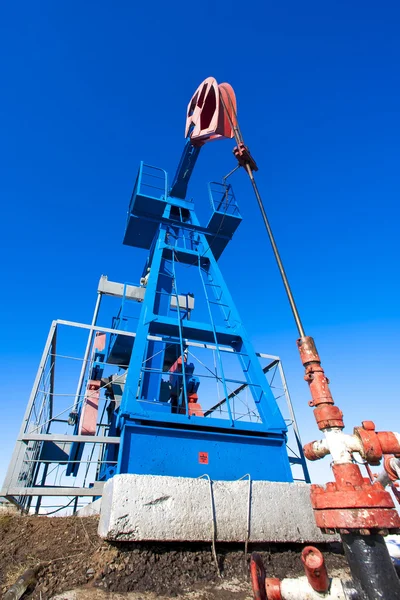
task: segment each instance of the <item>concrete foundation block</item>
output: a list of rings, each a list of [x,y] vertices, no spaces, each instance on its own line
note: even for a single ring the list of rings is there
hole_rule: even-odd
[[[77,510],[76,515],[80,517],[86,517],[98,515],[100,512],[101,502],[101,498],[98,499]]]
[[[249,510],[249,481],[213,481],[211,489],[209,480],[164,476],[124,474],[115,476],[104,485],[100,512],[99,535],[107,540],[130,541],[156,540],[161,541],[210,541],[213,537],[213,514],[215,517],[216,541],[227,542],[242,542],[246,541]],[[252,481],[250,488],[250,517],[249,542],[320,542],[335,541],[336,537],[322,534],[315,524],[310,498],[310,490],[308,484]]]

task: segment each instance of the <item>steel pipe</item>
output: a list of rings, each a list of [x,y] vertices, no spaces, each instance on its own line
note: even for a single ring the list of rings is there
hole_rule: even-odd
[[[386,456],[384,462],[384,470],[378,475],[377,480],[383,487],[385,487],[400,478],[400,458],[396,458],[392,456]]]
[[[81,370],[78,381],[73,408],[70,414],[70,424],[73,424],[75,418],[77,413],[79,401],[81,394],[89,355],[90,349],[92,342],[94,333],[94,329],[90,329],[88,336],[87,342],[82,365]],[[93,328],[96,325],[101,302],[102,294],[99,292],[97,297],[93,315],[91,325]]]
[[[246,170],[250,179],[262,217],[273,251],[274,255],[283,283],[298,331],[299,335],[301,338],[305,337],[305,333],[300,316],[287,276],[280,255],[268,218],[266,213],[265,208],[254,177],[250,164],[246,163]]]
[[[306,576],[295,579],[283,579],[281,583],[281,600],[321,600],[323,599],[346,600],[346,598],[340,578],[333,578],[331,579],[329,591],[321,593],[313,589]],[[267,596],[268,600],[271,599]]]
[[[341,536],[344,550],[351,570],[353,580],[359,585],[365,596],[369,600],[374,600],[378,599],[387,600],[400,600],[400,581],[396,573],[395,568],[391,561],[387,547],[382,536],[378,534],[371,534],[367,536],[355,533],[344,534],[343,532]]]

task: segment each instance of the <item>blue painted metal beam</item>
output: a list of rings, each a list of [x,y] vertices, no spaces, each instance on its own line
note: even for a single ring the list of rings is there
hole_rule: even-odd
[[[183,199],[186,197],[188,184],[200,152],[200,146],[196,147],[192,145],[190,138],[188,138],[185,145],[184,150],[179,163],[169,194],[173,197]]]

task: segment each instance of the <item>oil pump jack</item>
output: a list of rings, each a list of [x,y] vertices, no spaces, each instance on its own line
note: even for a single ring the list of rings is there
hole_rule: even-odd
[[[364,421],[350,434],[344,433],[343,414],[335,404],[313,339],[306,335],[254,175],[258,168],[243,138],[237,118],[236,101],[232,86],[209,77],[199,86],[187,107],[184,150],[171,186],[165,170],[141,163],[131,198],[123,243],[149,252],[138,284],[112,282],[102,275],[91,326],[63,321],[53,322],[1,495],[28,511],[33,497],[37,497],[36,513],[44,495],[92,496],[100,514],[99,535],[110,540],[212,540],[214,555],[217,541],[267,541],[322,542],[340,536],[353,578],[346,582],[328,578],[321,553],[314,547],[305,548],[302,556],[307,576],[301,581],[268,579],[260,557],[253,553],[250,566],[255,597],[273,599],[316,598],[400,599],[400,586],[382,536],[400,531],[400,518],[387,487],[394,484],[400,473],[400,433],[376,431],[372,421]],[[209,186],[212,215],[206,227],[202,226],[187,195],[189,181],[202,147],[212,140],[235,138],[235,171],[240,169],[249,177],[289,301],[299,336],[297,342],[317,425],[324,437],[303,447],[295,428],[298,453],[291,456],[287,446],[288,427],[265,373],[280,361],[276,357],[263,369],[217,263],[242,219],[232,187],[225,179]],[[56,334],[59,326],[75,326],[89,331],[74,401],[66,421],[54,410],[55,394]],[[87,469],[82,486],[68,488],[49,481],[50,464],[66,465],[66,476],[79,478],[82,465],[87,462],[85,452],[90,443],[100,448],[93,482],[86,488]],[[322,486],[310,485],[305,458],[315,460],[331,455],[334,481]],[[96,325],[101,301],[107,295],[122,301],[110,328]],[[375,482],[368,466],[378,464],[384,458],[384,470]],[[198,359],[197,350],[212,352],[212,368]],[[200,293],[191,293],[187,273],[195,272]],[[127,314],[127,305],[134,303],[140,309],[134,325]],[[365,461],[368,477],[364,477],[354,458],[356,452]],[[68,425],[67,435],[50,429],[56,422]],[[223,394],[211,394],[207,379],[212,379]],[[303,483],[294,481],[292,467],[301,468]],[[237,405],[244,389],[249,392],[240,412]],[[235,359],[236,375],[227,364],[227,359]],[[293,409],[289,403],[292,424],[296,425]],[[105,373],[111,368],[118,369],[118,373]]]

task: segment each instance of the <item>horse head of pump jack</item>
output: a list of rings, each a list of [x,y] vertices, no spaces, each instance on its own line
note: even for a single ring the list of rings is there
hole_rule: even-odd
[[[237,123],[236,104],[236,98],[232,87],[227,83],[218,84],[214,77],[208,77],[199,86],[189,102],[187,110],[185,132],[186,142],[170,191],[171,196],[182,199],[186,197],[188,184],[201,148],[205,143],[218,139],[235,138],[238,144],[240,143],[239,131]]]
[[[227,83],[218,84],[215,78],[208,76],[199,86],[193,95],[188,105],[185,132],[185,137],[190,138],[191,142],[194,146],[201,146],[207,142],[222,138],[234,138],[234,128],[237,124],[236,109],[236,98],[233,88]]]

